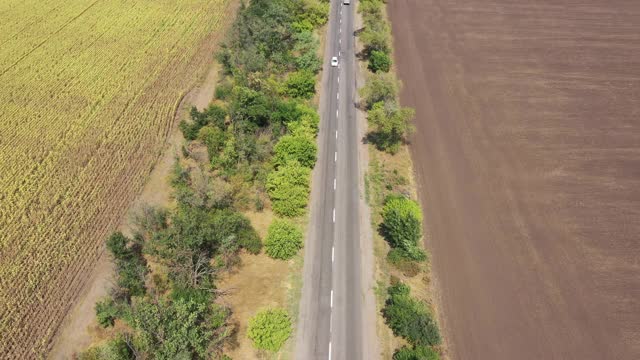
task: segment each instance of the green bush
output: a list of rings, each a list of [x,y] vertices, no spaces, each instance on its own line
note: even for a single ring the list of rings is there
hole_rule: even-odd
[[[190,140],[195,140],[198,136],[200,129],[208,125],[216,126],[221,129],[225,129],[225,121],[227,114],[225,109],[216,105],[212,105],[200,113],[195,106],[191,108],[190,114],[191,122],[189,122],[182,120],[179,125],[185,139]]]
[[[410,277],[416,276],[420,271],[420,266],[418,262],[412,259],[404,250],[397,248],[393,248],[388,252],[387,257],[387,261],[401,271],[405,276]]]
[[[388,73],[375,73],[377,74],[372,74],[368,77],[366,82],[359,92],[365,103],[366,109],[371,109],[374,104],[381,102],[388,102],[395,101],[399,88],[399,84],[393,75]]]
[[[313,167],[316,161],[317,155],[317,147],[315,141],[311,138],[307,136],[301,136],[285,135],[280,138],[274,149],[275,154],[273,160],[275,165],[279,166],[284,164],[291,160],[297,160],[302,165],[309,168]]]
[[[364,23],[364,28],[359,36],[364,46],[364,51],[365,55],[369,55],[374,51],[380,51],[386,53],[390,52],[391,33],[389,25],[385,22],[378,19],[365,19]]]
[[[148,272],[146,261],[142,255],[142,249],[140,244],[133,240],[125,236],[120,232],[116,232],[111,235],[107,241],[107,247],[115,260],[117,277],[117,283],[119,292],[126,301],[132,296],[140,296],[145,294],[146,290],[144,277]]]
[[[310,31],[301,31],[295,34],[296,42],[293,50],[297,55],[295,59],[295,62],[297,70],[305,70],[317,74],[321,67],[321,60],[317,54],[319,42],[315,35]]]
[[[212,341],[220,343],[231,334],[225,323],[230,311],[218,305],[181,299],[173,301],[162,299],[155,300],[147,297],[137,299],[132,304],[130,312],[130,325],[136,332],[135,342],[138,351],[147,354],[146,358],[165,359],[194,359],[209,358]]]
[[[215,126],[208,125],[201,128],[198,133],[197,138],[204,143],[207,147],[209,158],[212,164],[215,164],[217,158],[219,154],[222,150],[227,140],[227,135],[225,131]]]
[[[379,150],[388,152],[392,154],[397,152],[401,143],[404,139],[406,135],[414,130],[410,120],[415,116],[415,111],[411,108],[404,108],[399,106],[394,102],[379,102],[374,104],[367,114],[367,119],[371,129],[368,135],[369,138]]]
[[[382,10],[384,4],[382,0],[360,0],[359,3],[358,10],[362,15],[364,17],[368,19],[374,18],[377,19],[381,19],[383,15]]]
[[[368,61],[369,59],[368,69],[374,73],[381,72],[389,72],[391,65],[391,60],[390,56],[386,53],[378,50],[371,51]]]
[[[292,329],[291,319],[284,309],[268,309],[260,312],[249,321],[248,332],[248,336],[253,342],[255,348],[268,351],[277,352],[291,335]]]
[[[131,254],[131,250],[127,247],[130,240],[119,231],[112,234],[108,239],[106,243],[107,248],[111,253],[114,258],[118,260],[128,258]]]
[[[116,318],[118,317],[119,311],[117,306],[112,298],[107,298],[100,301],[95,304],[95,308],[97,320],[100,326],[105,327],[113,326]]]
[[[225,100],[231,95],[233,87],[233,85],[229,83],[218,83],[216,86],[214,95],[216,99],[221,100]]]
[[[307,115],[302,115],[299,120],[291,122],[287,124],[287,128],[292,136],[298,137],[299,136],[306,137],[310,140],[315,144],[315,140],[318,130],[318,124],[315,118]]]
[[[422,213],[418,203],[403,196],[391,195],[386,198],[382,213],[383,221],[381,225],[381,229],[385,238],[393,248],[401,249],[404,253],[398,253],[394,255],[403,255],[412,260],[425,260],[426,256],[422,250],[417,246],[422,236],[422,229],[421,225],[422,217]]]
[[[266,188],[272,202],[272,206],[275,213],[282,216],[291,217],[299,216],[303,214],[307,205],[310,191],[310,169],[303,166],[297,161],[291,160],[270,173],[267,177]]]
[[[298,98],[309,99],[315,94],[315,74],[310,71],[306,71],[298,71],[290,74],[285,83],[285,91],[287,95],[294,98]]]
[[[426,346],[439,344],[441,341],[439,330],[431,314],[423,303],[414,299],[410,295],[410,288],[406,285],[402,283],[398,283],[389,287],[388,291],[389,297],[383,309],[383,315],[387,324],[392,330],[395,335],[402,337],[410,343],[414,345]]]
[[[290,221],[275,219],[269,227],[267,236],[265,242],[266,253],[271,257],[277,259],[287,260],[296,255],[303,245],[303,235],[299,228]]]
[[[430,347],[422,346],[416,346],[412,348],[405,346],[395,351],[393,356],[393,360],[439,360],[440,358],[439,354]]]
[[[77,358],[79,360],[127,360],[136,358],[133,352],[125,340],[123,335],[119,333],[119,335],[103,344],[96,346],[94,346],[79,354]]]

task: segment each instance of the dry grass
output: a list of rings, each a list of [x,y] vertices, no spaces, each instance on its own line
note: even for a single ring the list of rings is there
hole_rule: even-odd
[[[0,104],[0,229],[0,353],[11,358],[40,357],[48,351],[52,337],[102,250],[103,239],[122,219],[128,205],[142,186],[171,128],[175,112],[181,98],[207,67],[218,35],[216,31],[230,17],[225,16],[230,0],[140,1],[34,1],[0,0]]]
[[[278,354],[270,354],[256,351],[253,347],[251,340],[246,335],[249,319],[262,309],[270,307],[281,307],[289,310],[293,307],[297,308],[297,299],[301,285],[299,280],[302,260],[301,254],[289,261],[274,260],[263,253],[259,255],[252,255],[244,253],[241,256],[241,265],[234,271],[223,276],[217,283],[220,290],[230,290],[229,294],[219,300],[230,306],[233,312],[231,321],[236,325],[236,332],[231,342],[225,349],[225,353],[235,359],[284,359],[289,358],[291,339]],[[244,212],[263,240],[274,215],[270,210],[266,209],[261,212]]]

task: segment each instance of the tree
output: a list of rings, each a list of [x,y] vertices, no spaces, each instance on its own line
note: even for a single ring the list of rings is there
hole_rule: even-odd
[[[132,360],[136,359],[136,355],[133,351],[128,342],[131,342],[131,334],[118,334],[115,338],[104,343],[98,346],[94,346],[79,354],[78,356],[78,360]]]
[[[95,304],[95,308],[97,320],[100,326],[105,327],[113,326],[115,321],[119,314],[119,309],[111,297],[103,299]]]
[[[107,241],[107,247],[114,258],[116,266],[118,293],[127,301],[133,296],[140,296],[146,294],[145,277],[148,271],[146,261],[142,255],[142,249],[141,244],[125,236],[120,232],[114,232]]]
[[[265,240],[265,246],[266,252],[271,258],[278,259],[287,260],[296,255],[303,245],[303,235],[299,228],[290,221],[275,219],[269,227],[267,236]]]
[[[287,95],[291,97],[296,98],[310,99],[315,93],[315,76],[313,72],[304,70],[291,73],[288,78],[285,84],[286,89],[285,91]]]
[[[276,166],[282,165],[291,160],[297,160],[302,165],[306,167],[312,168],[316,161],[317,147],[315,141],[311,138],[307,136],[300,136],[284,135],[277,143],[274,148],[275,153],[273,161]]]
[[[321,69],[321,60],[317,54],[319,42],[315,35],[310,31],[302,31],[295,34],[296,43],[293,50],[297,55],[295,61],[297,70],[304,70],[309,71],[315,74]]]
[[[255,90],[241,86],[235,86],[232,95],[229,107],[231,118],[235,126],[235,130],[242,132],[253,131],[258,127],[267,126],[270,114],[269,101],[264,94]]]
[[[378,101],[368,112],[368,121],[372,129],[368,136],[369,138],[376,146],[380,150],[386,151],[393,154],[398,151],[400,143],[404,139],[405,135],[413,131],[413,127],[410,120],[414,117],[415,112],[412,108],[400,107],[394,102],[383,103]]]
[[[208,125],[214,126],[221,129],[225,129],[225,120],[227,113],[225,109],[217,105],[211,105],[202,112],[199,112],[195,106],[192,107],[190,111],[191,122],[182,121],[179,126],[183,133],[184,137],[188,140],[194,140],[198,136],[200,129]]]
[[[290,122],[287,127],[291,136],[298,137],[305,137],[311,141],[315,146],[315,138],[317,134],[318,130],[317,123],[313,122],[313,119],[307,116],[303,116],[297,121]]]
[[[191,250],[196,255],[202,251],[210,257],[217,253],[223,241],[233,236],[238,245],[253,253],[259,252],[261,245],[259,237],[246,217],[241,214],[230,209],[207,209],[196,207],[184,206],[177,209],[171,216],[172,227],[155,235],[147,245],[150,253],[168,262],[182,261],[176,257],[186,250]]]
[[[370,55],[372,51],[380,51],[386,53],[390,53],[390,38],[391,40],[390,30],[388,24],[377,19],[365,19],[365,27],[360,34],[360,38],[364,45],[364,52],[366,56]]]
[[[142,298],[135,301],[132,305],[129,316],[129,323],[136,331],[134,342],[137,351],[146,354],[151,358],[160,359],[204,359],[210,356],[213,344],[219,349],[222,340],[230,335],[230,330],[225,323],[230,313],[226,308],[205,302],[198,302],[192,299],[179,299],[172,301],[161,299],[155,300],[148,298]]]
[[[291,160],[270,173],[267,177],[267,181],[266,188],[272,202],[274,212],[279,215],[283,216],[292,217],[303,214],[308,201],[310,182],[310,169],[300,165],[299,161]]]
[[[418,243],[422,236],[422,229],[421,225],[422,217],[422,213],[418,203],[403,196],[392,195],[386,198],[382,213],[383,220],[381,227],[383,233],[386,239],[392,247],[402,249],[407,256],[414,260],[424,260],[425,254],[418,248]]]
[[[393,360],[439,360],[440,358],[439,354],[431,348],[426,346],[416,346],[412,348],[410,347],[404,346],[396,351],[393,356]]]
[[[106,243],[107,248],[111,253],[115,259],[119,260],[121,259],[125,259],[131,255],[131,250],[127,247],[130,240],[119,231],[112,234],[109,238]]]
[[[249,321],[248,336],[253,342],[255,348],[274,352],[278,351],[290,336],[292,331],[291,319],[284,309],[268,309],[260,312]]]
[[[370,55],[368,61],[369,59],[368,69],[375,73],[380,72],[386,72],[390,71],[391,64],[391,60],[390,56],[386,53],[377,50],[373,50]]]
[[[397,95],[399,86],[397,81],[392,74],[384,73],[376,73],[369,76],[365,85],[360,91],[360,95],[364,101],[367,109],[371,109],[375,103],[382,102],[394,101]]]
[[[197,138],[204,143],[207,147],[209,157],[211,164],[216,164],[218,160],[217,159],[220,152],[223,149],[227,139],[227,135],[225,131],[215,126],[208,125],[201,128],[198,133]]]
[[[381,19],[383,15],[382,12],[382,8],[384,3],[380,0],[360,0],[359,3],[358,10],[362,15],[363,17],[368,18],[374,18]]]
[[[441,339],[438,327],[424,303],[413,299],[410,295],[410,288],[402,282],[389,287],[388,290],[389,297],[383,309],[383,315],[387,324],[392,330],[395,335],[402,337],[412,344],[420,346],[432,346],[440,343]]]

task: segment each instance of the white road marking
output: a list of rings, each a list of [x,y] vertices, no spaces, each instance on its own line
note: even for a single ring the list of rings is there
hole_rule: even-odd
[[[341,45],[341,37],[339,40],[339,44]]]
[[[336,184],[337,186],[336,180],[334,177],[333,187],[334,191],[336,188]]]
[[[337,98],[339,101],[339,93],[337,93]]]
[[[338,75],[337,79],[338,85],[340,81],[340,77]]]
[[[336,117],[339,117],[339,111],[337,108],[336,113]]]
[[[335,207],[333,210],[333,215],[332,216],[334,224],[335,222]]]
[[[330,306],[332,309],[333,305],[333,290],[331,290],[330,301]]]
[[[332,248],[332,262],[334,262],[334,252],[335,248],[333,246]]]
[[[331,342],[329,342],[329,355],[328,359],[331,360]]]
[[[336,129],[335,133],[335,137],[337,140],[338,136],[338,132]]]
[[[337,162],[337,152],[335,152],[334,155],[334,162]]]

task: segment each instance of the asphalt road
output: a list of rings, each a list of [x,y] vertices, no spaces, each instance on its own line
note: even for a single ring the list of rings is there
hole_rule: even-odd
[[[363,358],[362,339],[362,287],[360,267],[358,173],[358,136],[355,112],[355,94],[354,19],[355,3],[344,5],[337,1],[332,1],[326,45],[320,104],[319,158],[314,173],[314,180],[311,201],[311,218],[305,252],[304,283],[300,306],[295,359],[359,359]],[[330,59],[334,56],[339,57],[339,67],[330,67]]]

